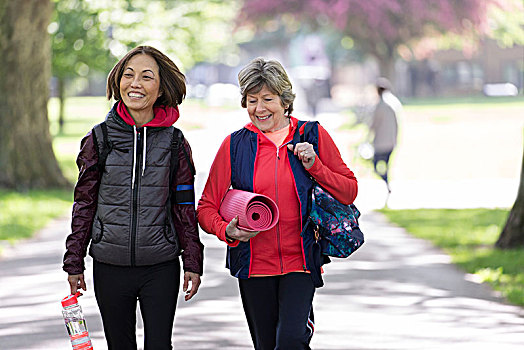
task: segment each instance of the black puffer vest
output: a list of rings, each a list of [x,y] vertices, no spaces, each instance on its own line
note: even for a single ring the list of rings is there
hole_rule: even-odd
[[[170,171],[171,141],[174,127],[159,128],[145,127],[137,133],[119,117],[113,108],[106,118],[108,137],[111,142],[111,150],[107,156],[100,184],[97,210],[92,229],[92,240],[89,253],[96,261],[121,266],[141,266],[155,264],[175,259],[180,252],[178,241],[171,216],[169,195],[170,191]],[[94,127],[97,148],[102,150],[104,139],[100,128]]]

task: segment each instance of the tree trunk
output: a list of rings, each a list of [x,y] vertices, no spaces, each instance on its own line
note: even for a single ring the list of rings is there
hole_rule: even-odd
[[[53,152],[47,110],[51,61],[50,41],[47,29],[52,13],[52,3],[48,0],[20,1],[0,0],[0,51],[2,52],[0,66],[0,145],[0,187],[18,189],[63,187],[69,184],[62,174]]]
[[[517,198],[510,212],[504,228],[501,233],[495,245],[498,248],[505,249],[520,248],[524,247],[524,151],[523,154],[523,159],[519,186]]]
[[[58,123],[59,125],[58,134],[61,135],[63,134],[64,121],[65,99],[65,79],[63,78],[58,78],[58,87],[59,109],[59,114]]]
[[[388,79],[389,79],[392,83],[395,77],[394,62],[393,58],[387,57],[379,57],[378,63],[379,62],[380,75]]]
[[[392,86],[392,91],[395,92],[396,75],[395,72],[395,60],[394,55],[390,54],[380,55],[376,54],[377,61],[379,66],[380,73],[379,73],[381,77],[385,77],[391,82]]]

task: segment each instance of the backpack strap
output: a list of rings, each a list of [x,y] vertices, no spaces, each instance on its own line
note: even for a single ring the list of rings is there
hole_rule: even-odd
[[[294,146],[297,142],[298,143],[306,142],[306,138],[308,134],[309,135],[311,131],[318,122],[310,121],[303,121],[299,120],[297,126],[293,139],[292,143]],[[315,143],[314,145],[315,149],[317,146]],[[301,128],[302,129],[302,133],[300,133]]]
[[[171,149],[170,172],[170,179],[173,179],[174,174],[176,174],[178,170],[179,163],[178,156],[180,144],[182,143],[182,134],[180,130],[175,127],[174,126],[171,142]]]
[[[194,177],[196,173],[195,168],[191,162],[187,151],[183,145],[184,136],[180,129],[174,127],[173,132],[171,143],[171,166],[170,173],[171,179],[175,175],[178,170],[179,160],[178,162],[179,149],[181,146],[186,160],[189,166],[191,172]]]
[[[298,124],[295,132],[293,136],[292,145],[294,146],[298,143],[309,142],[313,145],[314,149],[318,156],[318,140],[315,142],[310,142],[308,138],[312,131],[316,124],[317,126],[319,122],[305,121],[298,121]],[[301,128],[302,129],[302,133],[300,133]]]
[[[297,127],[293,136],[292,144],[294,146],[298,143],[304,142],[306,130],[304,124],[308,125],[308,122],[306,121],[299,120],[297,126]],[[304,129],[302,134],[300,134],[300,130],[302,127],[303,125],[304,127]]]
[[[94,141],[98,156],[98,165],[100,172],[104,171],[107,158],[108,154],[112,151],[113,145],[108,135],[108,131],[106,121],[101,123],[93,127],[92,133],[94,137]],[[97,142],[100,136],[103,138],[101,143]]]
[[[184,137],[182,132],[178,128],[174,127],[173,132],[171,143],[171,150],[170,173],[170,179],[173,179],[177,172],[179,167],[179,150],[181,146],[185,158],[189,166],[191,173],[195,177],[196,171],[183,144]],[[170,190],[171,199],[173,204],[173,200],[178,204],[195,204],[194,191],[194,185],[178,185],[174,193]]]
[[[304,126],[304,131],[302,135],[301,136],[301,142],[305,142],[306,136],[306,135],[310,135],[309,134],[313,128],[315,122],[306,122]],[[316,146],[318,145],[313,145]]]

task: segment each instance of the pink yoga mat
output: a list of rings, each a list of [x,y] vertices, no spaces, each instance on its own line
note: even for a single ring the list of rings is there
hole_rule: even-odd
[[[244,230],[251,231],[265,231],[270,229],[276,225],[279,217],[278,207],[273,200],[266,196],[241,190],[231,189],[225,195],[219,210],[219,214],[228,222],[238,215],[239,218],[238,227]]]

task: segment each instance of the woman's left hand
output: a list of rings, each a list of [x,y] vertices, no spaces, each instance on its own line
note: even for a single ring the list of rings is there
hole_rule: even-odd
[[[196,273],[187,271],[184,273],[184,277],[183,290],[186,294],[185,297],[185,301],[186,301],[190,300],[198,291],[200,283],[201,285],[200,275]],[[189,285],[189,281],[191,281],[191,288],[192,289],[188,290]]]
[[[294,153],[301,161],[303,165],[306,170],[312,167],[316,158],[316,154],[312,144],[305,142],[301,143],[297,143],[294,148],[292,144],[288,144],[288,149]]]

